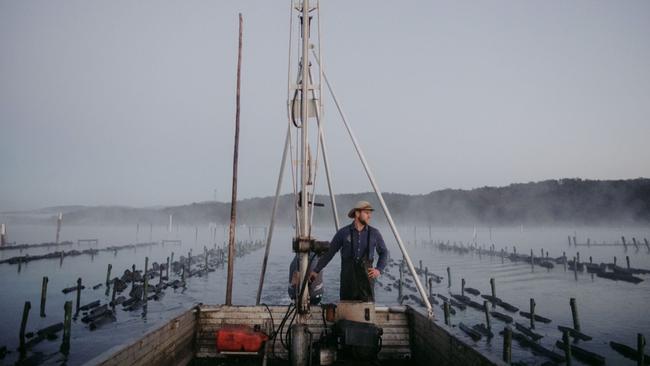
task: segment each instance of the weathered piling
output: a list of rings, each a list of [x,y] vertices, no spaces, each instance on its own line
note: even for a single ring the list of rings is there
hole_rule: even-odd
[[[614,266],[618,265],[617,264],[617,258],[618,257],[614,256]]]
[[[532,297],[530,300],[530,328],[533,329],[535,328],[534,320],[535,318],[535,308],[536,304],[534,299]]]
[[[66,301],[64,305],[64,324],[62,342],[60,349],[62,353],[67,355],[69,353],[70,345],[71,328],[72,318],[72,301]]]
[[[175,262],[174,261],[174,253],[172,250],[171,255],[171,263]]]
[[[110,283],[110,278],[112,266],[113,265],[109,263],[107,267],[106,283],[107,287]]]
[[[533,249],[531,249],[530,254],[531,268],[534,269],[534,254]]]
[[[627,250],[627,244],[624,236],[622,236],[621,239],[622,239],[622,243],[624,247],[625,250]]]
[[[570,304],[572,315],[573,323],[573,327],[576,331],[580,331],[580,325],[579,321],[578,314],[576,299],[574,298],[570,298]],[[568,342],[567,345],[569,344]]]
[[[0,224],[0,246],[4,246],[6,243],[6,227],[4,223],[2,224]]]
[[[403,261],[402,261],[399,266],[399,273],[398,292],[399,300],[400,304],[402,302],[403,290]]]
[[[577,259],[576,265],[580,263],[581,263],[580,256],[580,252],[578,252],[580,251],[576,252],[576,261]]]
[[[564,267],[564,271],[568,270],[567,269],[567,261],[566,252],[563,251],[563,257]]]
[[[131,290],[133,290],[135,286],[136,271],[136,267],[135,264],[132,264],[131,281]]]
[[[643,366],[645,363],[644,358],[645,360],[644,350],[646,343],[646,341],[643,335],[644,334],[638,333],[637,336],[637,365]]]
[[[433,283],[433,277],[429,277],[427,282],[428,284],[428,293],[429,297],[432,297],[433,295],[432,291]]]
[[[144,282],[143,296],[143,300],[146,304],[148,296],[148,264],[149,258],[145,256],[145,262],[143,278]]]
[[[448,288],[451,288],[451,276],[450,267],[447,267],[448,283]]]
[[[444,319],[445,325],[450,325],[449,316],[450,311],[449,302],[445,300],[443,306]]]
[[[28,319],[30,308],[31,310],[31,303],[27,300],[24,305],[24,308],[22,316],[20,329],[19,336],[19,350],[22,356],[25,352],[26,351],[25,344],[25,331]]]
[[[55,242],[57,244],[59,243],[60,233],[62,221],[62,213],[59,213],[57,219],[56,239]]]
[[[461,281],[461,295],[464,296],[465,283],[466,283],[464,278],[462,278]]]
[[[169,273],[170,261],[170,257],[167,257],[166,260],[166,269],[165,267],[166,275],[167,279],[169,280]]]
[[[644,242],[648,250],[650,251],[650,243],[647,238],[644,238]]]
[[[484,311],[486,319],[486,326],[489,331],[491,331],[491,326],[490,313],[488,307],[488,302],[484,300],[483,305]]]
[[[568,246],[570,247],[572,242],[571,237],[572,236],[568,236]]]
[[[503,350],[502,359],[505,363],[510,364],[511,362],[512,353],[511,349],[512,339],[512,329],[508,326],[507,325],[504,329],[503,338],[504,336],[503,346]]]
[[[161,264],[159,267],[159,285],[162,285],[163,281],[163,267]]]
[[[629,256],[626,256],[626,262],[627,268],[629,271],[630,267],[630,261]]]
[[[42,280],[41,298],[40,305],[40,314],[41,318],[46,316],[45,311],[46,300],[47,292],[47,287],[49,280],[47,276],[44,276]]]
[[[115,302],[117,289],[117,283],[119,279],[118,278],[114,278],[113,281],[113,285],[111,299],[111,305],[114,309],[115,306]]]
[[[577,270],[578,266],[575,255],[573,258],[573,267],[575,276],[577,276]]]
[[[490,278],[491,293],[493,298],[496,299],[496,289],[495,280],[494,278]]]
[[[76,306],[76,313],[78,313],[79,312],[81,296],[82,283],[82,279],[80,278],[77,279]]]
[[[563,330],[563,337],[562,335],[563,342],[565,346],[564,348],[565,356],[565,364],[568,366],[572,366],[571,347],[569,340],[569,331],[567,330]]]

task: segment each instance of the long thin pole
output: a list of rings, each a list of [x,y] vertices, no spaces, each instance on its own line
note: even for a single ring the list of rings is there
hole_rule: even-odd
[[[319,103],[316,108],[315,113],[316,111],[317,128],[318,126],[321,151],[323,156],[323,162],[325,170],[326,178],[332,211],[334,223],[336,231],[338,231],[340,227],[340,222],[338,216],[338,212],[334,192],[332,185],[329,167],[328,157],[326,148],[324,132],[322,127],[321,118],[321,103]],[[315,92],[316,91],[312,90],[312,95],[315,100]],[[322,75],[322,64],[319,71]],[[320,100],[322,100],[322,91]],[[310,77],[311,80],[311,74]]]
[[[284,172],[287,154],[290,141],[290,124],[287,127],[287,132],[281,161],[280,170],[277,182],[275,196],[270,221],[268,234],[266,240],[265,254],[263,260],[259,283],[256,300],[256,305],[260,304],[264,281],[272,237],[274,229],[276,212],[277,210]]]
[[[226,296],[226,305],[232,305],[232,289],[234,269],[235,247],[236,210],[237,190],[237,175],[238,159],[239,137],[240,115],[240,99],[241,77],[242,40],[243,22],[242,14],[239,12],[239,42],[238,51],[237,74],[236,105],[235,134],[233,165],[232,193],[231,206],[231,216],[229,232],[228,266]]]
[[[387,206],[385,202],[382,194],[366,160],[362,150],[350,126],[339,102],[325,73],[323,71],[323,77],[331,94],[340,115],[366,173],[379,201],[383,211],[386,216],[387,220],[414,280],[419,293],[427,309],[429,318],[433,318],[433,310],[426,294],[426,291],[422,285],[418,275],[416,273],[412,262],[399,233]],[[318,58],[315,54],[315,59],[318,60]]]

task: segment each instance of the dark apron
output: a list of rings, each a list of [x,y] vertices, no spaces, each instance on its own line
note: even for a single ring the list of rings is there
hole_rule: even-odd
[[[368,228],[367,244],[365,252],[361,255],[359,260],[355,259],[353,247],[354,239],[354,228],[351,228],[350,258],[342,258],[340,281],[340,300],[352,300],[368,302],[374,302],[374,281],[368,277],[368,269],[372,268],[372,264],[368,257],[368,251],[370,247],[370,228]]]

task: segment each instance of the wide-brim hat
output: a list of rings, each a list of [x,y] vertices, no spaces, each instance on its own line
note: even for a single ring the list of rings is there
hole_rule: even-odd
[[[366,201],[360,201],[355,204],[355,205],[348,213],[348,217],[350,218],[354,218],[355,216],[355,211],[360,210],[365,210],[374,211],[374,209],[370,203]]]

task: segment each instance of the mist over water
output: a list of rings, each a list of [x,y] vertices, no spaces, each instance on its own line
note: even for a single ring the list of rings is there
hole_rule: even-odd
[[[537,302],[536,313],[553,320],[550,324],[536,323],[536,331],[546,336],[540,342],[552,350],[556,340],[561,338],[557,325],[572,326],[569,298],[576,297],[583,332],[594,337],[593,341],[582,343],[584,347],[605,356],[611,364],[633,364],[610,349],[608,344],[611,340],[634,346],[637,333],[650,330],[650,319],[644,310],[650,299],[650,275],[638,275],[645,280],[637,285],[600,278],[584,272],[577,275],[558,264],[551,270],[521,262],[475,254],[462,255],[437,249],[430,241],[440,241],[467,245],[474,240],[474,226],[434,227],[422,226],[399,226],[400,232],[415,266],[419,266],[419,261],[433,273],[445,277],[441,283],[434,283],[433,292],[445,295],[460,293],[461,278],[485,295],[490,293],[489,278],[496,278],[497,296],[527,312],[530,297]],[[196,227],[178,226],[169,234],[167,227],[153,226],[151,240],[180,239],[183,245],[163,245],[88,255],[65,257],[61,266],[58,259],[34,261],[21,265],[0,264],[0,287],[4,290],[0,305],[0,345],[7,345],[12,351],[16,349],[22,308],[26,300],[32,304],[27,330],[35,330],[63,320],[63,302],[75,299],[76,293],[62,294],[61,289],[75,285],[78,277],[83,278],[82,305],[95,300],[110,301],[103,287],[92,291],[92,286],[105,281],[107,264],[113,265],[111,277],[119,276],[134,263],[141,270],[146,256],[150,262],[162,263],[173,251],[176,259],[192,250],[193,255],[203,253],[203,247],[213,248],[215,244],[209,226],[198,226],[198,240],[195,241]],[[68,365],[80,364],[115,346],[128,343],[196,304],[221,304],[225,297],[226,269],[221,267],[205,276],[189,278],[186,291],[167,289],[161,301],[149,301],[146,317],[140,311],[126,312],[117,307],[116,321],[91,332],[80,320],[73,322],[71,352]],[[515,245],[518,253],[529,254],[531,248],[537,256],[541,249],[549,252],[549,257],[560,257],[564,251],[569,259],[579,251],[583,262],[612,262],[617,255],[619,265],[625,266],[625,256],[629,256],[632,267],[650,269],[650,254],[643,243],[638,251],[630,244],[627,251],[615,246],[568,247],[567,236],[577,235],[578,242],[616,242],[622,236],[650,239],[649,227],[544,227],[512,226],[508,227],[476,227],[476,242],[487,249],[493,243],[497,251],[505,247],[510,253]],[[290,304],[287,289],[289,264],[293,256],[290,248],[292,228],[282,227],[275,230],[262,299],[266,304]],[[86,244],[77,245],[76,239],[98,238],[100,247],[135,243],[136,226],[86,226],[64,225],[60,238],[73,241],[73,245],[59,248],[65,250],[88,248]],[[254,304],[264,250],[258,250],[236,259],[233,298],[235,304]],[[13,225],[11,240],[20,243],[37,243],[53,240],[55,228],[51,225]],[[324,270],[325,303],[338,301],[340,259],[337,255]],[[392,282],[384,275],[376,287],[376,302],[381,305],[397,305],[397,289],[385,290]],[[56,354],[60,343],[59,339],[40,343],[33,349],[47,359],[46,363],[55,363],[62,357]],[[484,322],[484,313],[469,308],[452,316],[451,322],[472,325]],[[522,360],[532,364],[541,364],[544,360],[513,342],[513,360]],[[41,282],[44,275],[49,277],[46,319],[38,316]],[[237,240],[263,240],[264,232],[261,227],[251,229],[241,226],[237,232]],[[402,257],[389,228],[378,225],[389,247],[391,257],[398,262]],[[497,335],[489,342],[477,341],[475,346],[499,356],[503,339]],[[317,227],[314,232],[317,239],[330,240],[334,233],[333,227]],[[223,246],[226,236],[224,227],[217,227],[217,247]],[[149,227],[139,227],[139,242],[149,241]],[[0,260],[21,254],[18,250],[0,250]],[[504,323],[492,317],[493,331],[503,330]],[[22,251],[34,255],[55,249],[36,248]],[[447,288],[446,267],[451,269],[452,289]],[[440,307],[434,305],[436,318],[444,318]],[[389,267],[389,274],[398,277],[398,267]],[[513,315],[517,322],[528,324],[528,319]],[[18,356],[14,351],[7,359]]]

